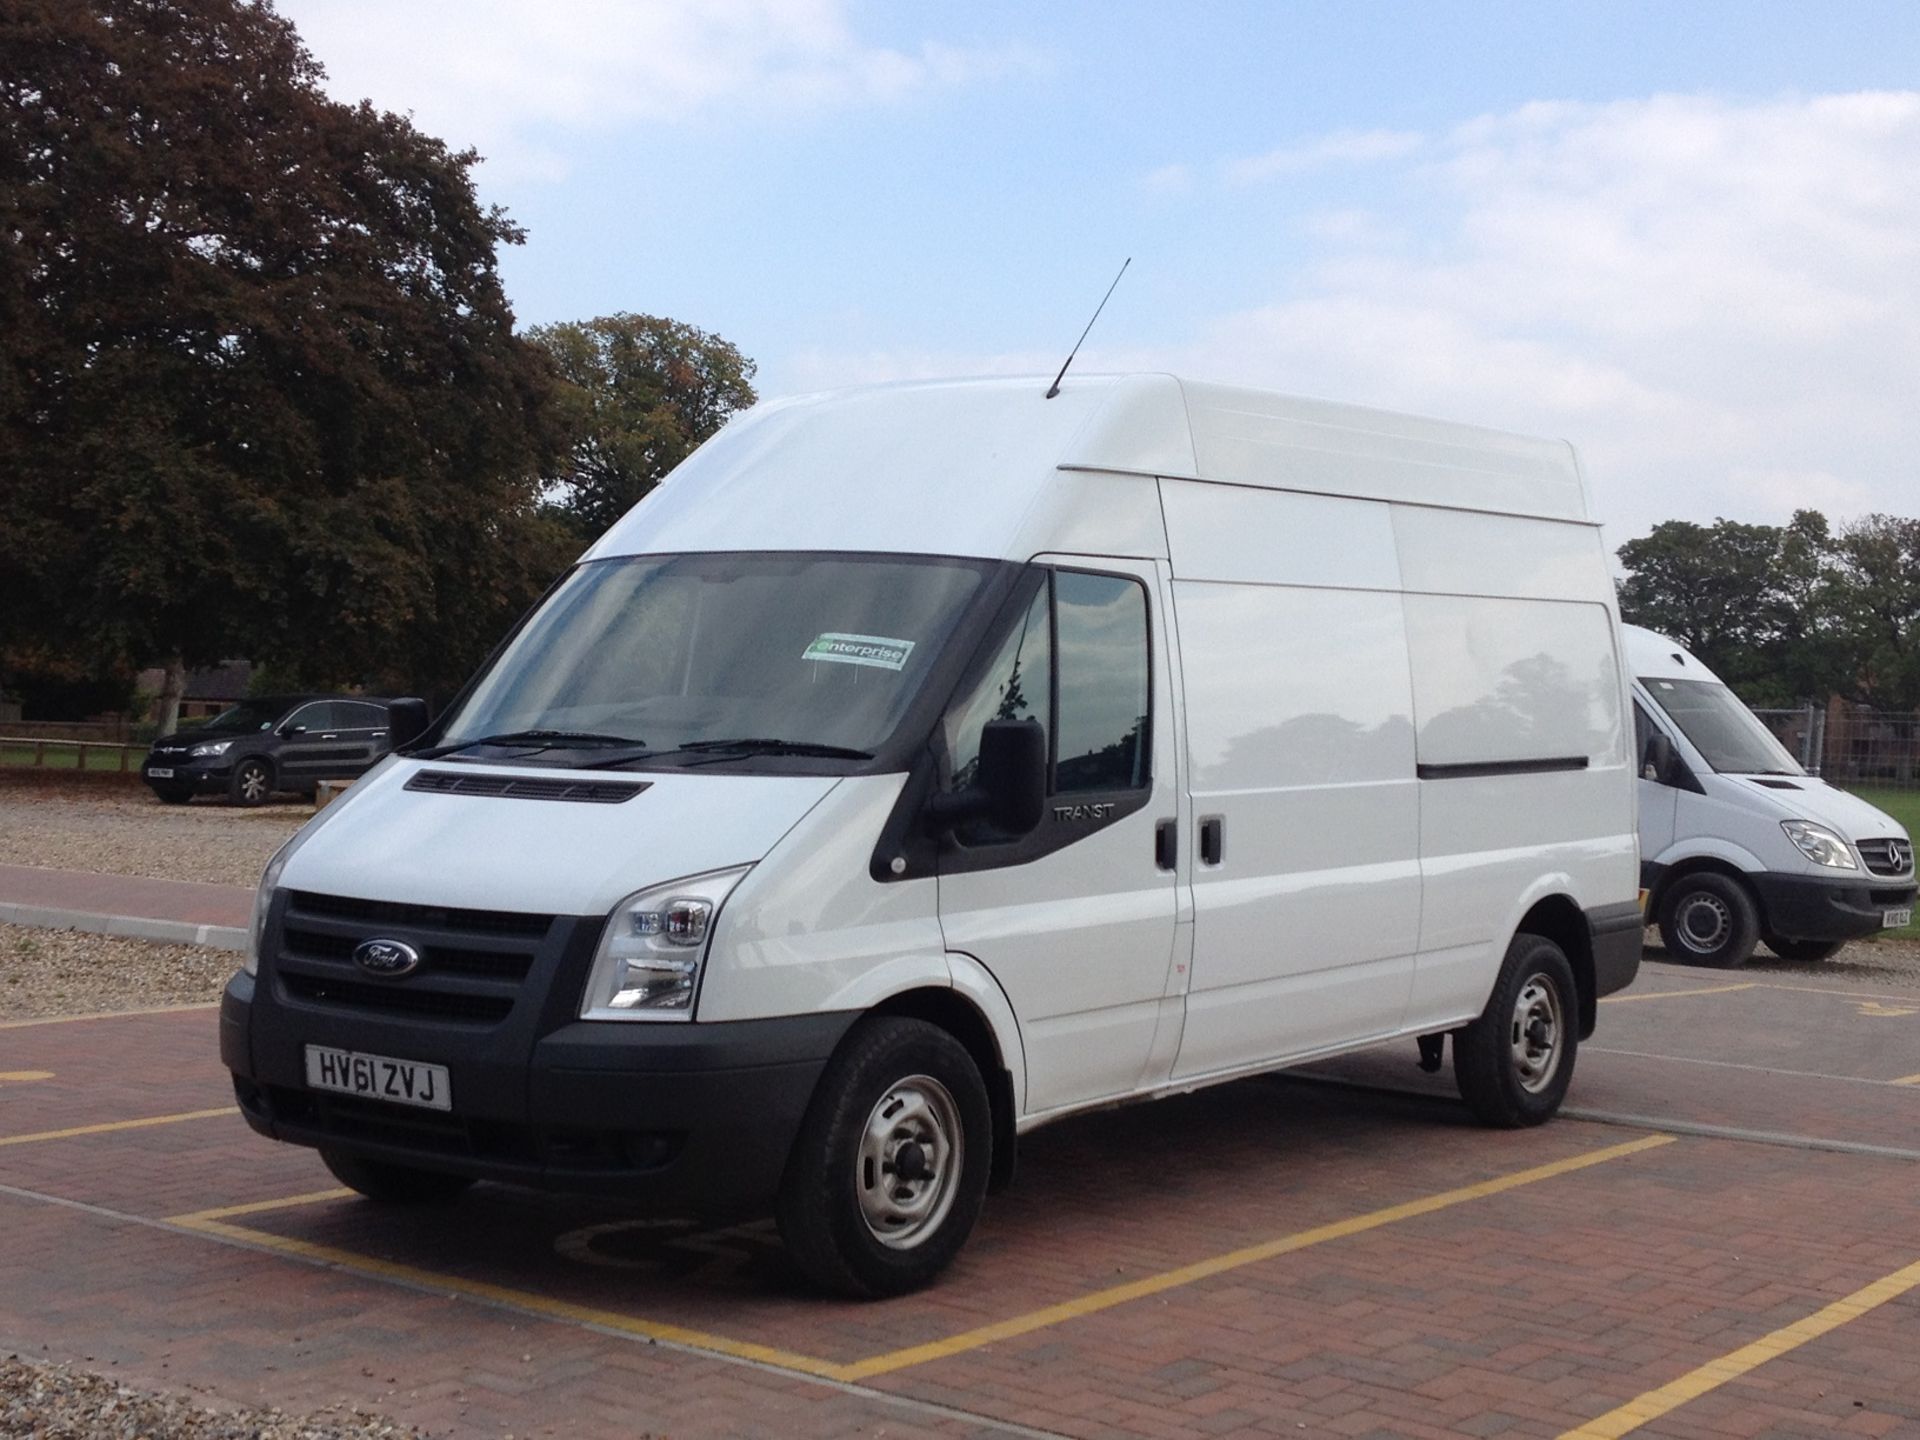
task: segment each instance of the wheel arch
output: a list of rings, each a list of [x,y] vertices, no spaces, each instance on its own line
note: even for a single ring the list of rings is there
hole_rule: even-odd
[[[1585,1040],[1592,1035],[1597,1021],[1597,988],[1591,934],[1585,913],[1571,895],[1556,893],[1537,899],[1520,920],[1515,932],[1537,935],[1551,941],[1565,953],[1573,972],[1577,993],[1579,1017],[1578,1037]]]
[[[1767,920],[1766,907],[1757,887],[1752,884],[1748,873],[1731,860],[1716,854],[1701,854],[1671,863],[1661,873],[1649,891],[1646,912],[1649,918],[1657,918],[1664,901],[1676,882],[1704,873],[1717,874],[1737,883],[1745,890],[1764,926]]]
[[[924,986],[897,993],[874,1005],[867,1014],[917,1019],[941,1028],[958,1040],[974,1060],[987,1087],[993,1126],[989,1193],[997,1193],[1011,1183],[1017,1156],[1017,1096],[1014,1072],[1008,1063],[990,1020],[970,998],[956,989]]]

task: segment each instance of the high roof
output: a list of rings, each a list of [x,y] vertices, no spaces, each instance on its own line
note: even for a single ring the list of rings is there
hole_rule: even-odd
[[[593,546],[590,556],[730,549],[864,549],[1013,558],[1029,537],[1047,532],[1048,511],[1090,503],[1074,472],[1104,472],[1308,491],[1591,523],[1585,487],[1569,445],[1474,427],[1261,391],[1143,374],[1068,378],[1057,398],[1045,400],[1046,378],[912,382],[799,396],[760,404],[731,421]]]

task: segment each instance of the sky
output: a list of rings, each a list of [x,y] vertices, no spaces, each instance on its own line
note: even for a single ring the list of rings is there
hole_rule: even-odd
[[[1569,438],[1582,450],[1612,545],[1669,518],[1780,523],[1805,506],[1837,519],[1920,508],[1920,5],[1898,3],[1430,3],[1074,0],[896,4],[832,0],[280,0],[343,99],[366,98],[483,157],[477,186],[530,232],[501,258],[507,293],[523,326],[628,311],[670,316],[724,336],[757,362],[763,397],[903,377],[1054,372],[1124,259],[1131,267],[1075,364],[1077,371],[1158,370]]]

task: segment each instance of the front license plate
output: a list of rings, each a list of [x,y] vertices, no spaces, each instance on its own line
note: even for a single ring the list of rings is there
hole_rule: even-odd
[[[451,1110],[449,1071],[443,1066],[308,1044],[305,1048],[306,1079],[310,1088],[444,1111]]]
[[[1883,912],[1883,928],[1904,928],[1912,923],[1913,911],[1911,907],[1887,910]]]
[[[147,773],[149,777],[168,779],[173,778],[175,773],[172,768],[154,767],[149,767]]]

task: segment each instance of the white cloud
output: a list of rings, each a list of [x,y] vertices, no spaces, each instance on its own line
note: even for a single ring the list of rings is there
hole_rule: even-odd
[[[1148,172],[1140,180],[1141,187],[1149,193],[1164,196],[1184,194],[1192,188],[1193,178],[1189,166],[1175,163],[1162,166]]]
[[[1197,323],[1186,342],[1149,351],[1092,341],[1075,367],[1163,369],[1572,438],[1587,457],[1613,545],[1664,518],[1782,521],[1798,506],[1827,507],[1833,519],[1875,509],[1920,514],[1920,92],[1735,100],[1670,95],[1602,104],[1533,104],[1404,146],[1402,162],[1369,180],[1377,212],[1315,211],[1274,239],[1276,247],[1307,237],[1315,256],[1288,291]],[[933,373],[946,358],[989,371],[993,357],[920,357],[926,368],[896,362],[892,374]],[[1419,245],[1380,245],[1380,236],[1418,235]],[[813,374],[832,371],[830,356],[812,356]],[[1302,152],[1348,146],[1340,135]]]
[[[1299,144],[1277,148],[1262,155],[1229,160],[1223,168],[1227,179],[1240,185],[1332,168],[1368,165],[1406,157],[1422,147],[1425,138],[1417,133],[1391,130],[1347,131],[1336,132]]]
[[[545,0],[282,0],[281,6],[328,72],[329,93],[352,102],[364,97],[385,109],[413,113],[422,127],[457,148],[472,144],[489,158],[493,176],[558,178],[568,165],[553,135],[606,129],[633,123],[711,125],[721,113],[816,112],[840,107],[892,104],[917,93],[961,87],[1006,71],[1035,68],[1037,58],[1018,47],[971,49],[926,42],[907,50],[869,43],[854,31],[845,0]]]

